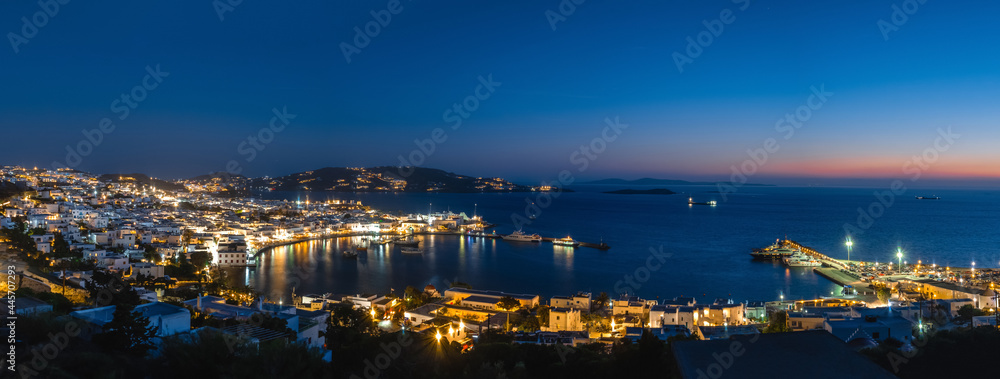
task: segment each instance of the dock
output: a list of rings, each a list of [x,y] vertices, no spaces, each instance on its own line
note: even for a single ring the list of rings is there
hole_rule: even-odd
[[[825,255],[810,247],[805,246],[795,241],[784,239],[783,244],[799,249],[803,253],[815,258],[824,264],[837,269],[847,269],[847,265],[838,260]]]

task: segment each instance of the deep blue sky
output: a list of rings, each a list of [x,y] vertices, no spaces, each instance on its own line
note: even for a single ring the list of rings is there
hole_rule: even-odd
[[[326,166],[394,165],[416,147],[412,140],[429,138],[435,128],[448,126],[441,114],[474,92],[481,74],[503,83],[422,165],[461,173],[532,181],[552,179],[563,169],[572,169],[578,178],[663,176],[684,179],[723,179],[767,138],[777,138],[781,147],[751,180],[799,184],[846,184],[853,178],[909,177],[900,168],[912,156],[933,145],[938,129],[950,127],[963,136],[926,171],[924,178],[1000,177],[1000,106],[1000,32],[994,19],[1000,4],[979,2],[974,7],[929,0],[885,39],[877,23],[891,18],[895,1],[842,1],[832,2],[752,1],[745,11],[732,1],[586,1],[552,31],[544,12],[557,9],[560,1],[402,1],[402,10],[347,64],[338,44],[354,40],[354,29],[372,20],[369,11],[385,9],[388,1],[244,1],[220,20],[210,1],[165,1],[69,2],[15,54],[8,32],[21,33],[23,20],[41,9],[35,1],[0,3],[0,29],[6,36],[0,50],[0,124],[4,129],[0,163],[46,166],[65,161],[66,145],[74,146],[105,117],[115,118],[117,128],[75,168],[100,173],[144,172],[163,177],[187,177],[225,169],[227,161],[238,160],[248,176],[279,175]],[[680,73],[670,54],[685,51],[686,39],[706,30],[701,21],[718,19],[721,10],[732,9],[736,19]],[[581,173],[570,157],[574,150],[601,135],[605,118],[617,116],[630,127]],[[275,106],[298,116],[250,163],[237,150],[239,143],[269,123]],[[146,65],[158,65],[170,76],[122,121],[109,105],[144,79]],[[835,93],[788,141],[775,128],[776,121],[806,102],[814,85]]]

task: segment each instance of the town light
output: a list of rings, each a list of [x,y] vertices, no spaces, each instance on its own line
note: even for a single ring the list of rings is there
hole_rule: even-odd
[[[845,244],[847,248],[848,256],[848,262],[850,262],[850,257],[851,249],[853,245],[853,242],[850,236],[848,236],[846,240]]]
[[[440,343],[442,336],[440,332],[441,331],[438,331],[435,337],[437,342]]]

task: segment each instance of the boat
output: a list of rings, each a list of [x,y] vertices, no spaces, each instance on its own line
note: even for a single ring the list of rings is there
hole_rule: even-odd
[[[750,255],[756,260],[779,260],[791,256],[796,253],[801,253],[798,249],[794,249],[786,246],[779,240],[773,244],[764,248],[753,249]]]
[[[358,251],[367,251],[368,247],[367,245],[363,244],[355,244],[352,248]]]
[[[713,200],[706,202],[695,202],[692,200],[694,199],[689,197],[689,201],[688,204],[691,205],[706,205],[713,206],[717,205],[717,201]]]
[[[530,242],[542,242],[542,237],[537,234],[533,234],[529,235],[524,233],[520,230],[517,230],[508,235],[503,235],[502,239],[507,241]]]
[[[579,242],[575,241],[571,237],[567,236],[568,237],[558,239],[554,239],[552,242],[553,244],[558,246],[575,247],[579,246]]]
[[[937,196],[926,197],[924,196],[916,196],[916,199],[921,200],[940,200],[941,198]]]
[[[786,266],[791,267],[821,267],[823,263],[813,257],[805,254],[801,252],[796,252],[790,256],[783,258],[783,262]]]
[[[422,254],[424,250],[420,249],[411,247],[404,247],[400,249],[403,254]]]
[[[407,237],[409,238],[393,240],[393,243],[398,246],[404,247],[418,247],[420,242],[420,241],[412,237]]]
[[[357,258],[359,254],[357,250],[351,249],[342,252],[343,256],[346,258]]]
[[[387,244],[391,242],[391,239],[385,237],[381,237],[370,242],[373,244],[378,245],[383,245]]]

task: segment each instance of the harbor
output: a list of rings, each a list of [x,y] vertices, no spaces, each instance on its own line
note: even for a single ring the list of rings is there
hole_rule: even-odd
[[[506,235],[494,233],[456,232],[419,232],[410,234],[394,233],[382,233],[378,235],[374,235],[370,233],[325,233],[320,235],[296,237],[268,243],[251,248],[250,258],[255,258],[273,248],[305,242],[317,240],[358,237],[369,238],[378,238],[378,236],[392,236],[393,240],[385,242],[391,244],[398,244],[398,239],[402,237],[411,236],[445,236],[468,237],[488,239],[503,239]],[[591,248],[603,251],[609,250],[611,247],[603,242],[597,243],[582,242],[573,240],[572,245],[561,244],[566,247],[584,247]],[[566,237],[562,238],[546,237],[540,237],[540,242],[544,242],[553,243],[559,245],[558,241],[562,240],[565,241]]]

